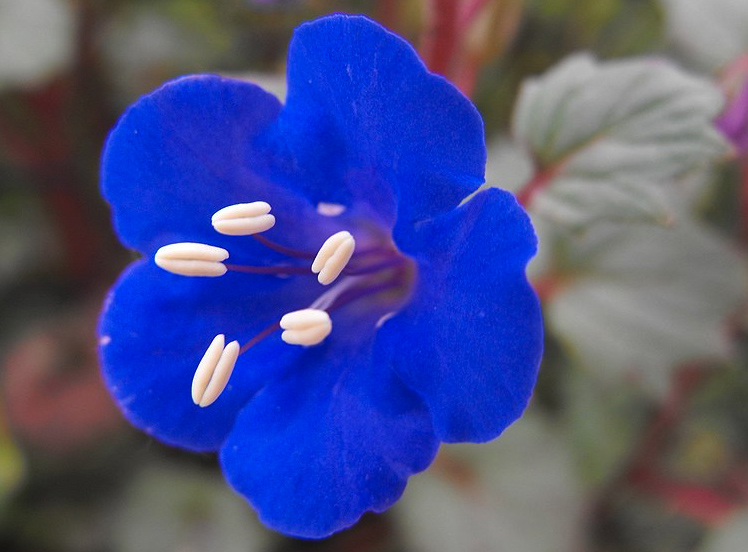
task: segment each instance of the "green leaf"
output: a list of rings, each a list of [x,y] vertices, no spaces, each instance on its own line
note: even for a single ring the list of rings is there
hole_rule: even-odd
[[[9,86],[20,86],[31,87],[39,84],[71,64],[74,52],[76,25],[74,8],[68,3],[55,0],[4,0],[0,5],[0,51],[4,53],[0,57],[0,89]]]
[[[122,8],[114,12],[111,22],[102,29],[102,54],[116,85],[116,90],[124,96],[122,101],[128,101],[161,84],[164,80],[186,73],[214,70],[231,47],[231,31],[220,23],[218,6],[195,0],[165,0],[160,2],[123,3]]]
[[[531,159],[521,147],[507,136],[500,135],[487,144],[486,187],[493,186],[508,190],[516,194],[533,175],[534,169]]]
[[[562,416],[569,430],[569,440],[574,452],[583,482],[594,488],[603,485],[630,460],[631,452],[650,414],[648,400],[635,386],[620,382],[609,385],[578,370],[571,370],[562,385],[565,398]]]
[[[13,441],[2,420],[0,418],[0,507],[5,506],[7,499],[21,483],[25,474],[25,463],[22,454]]]
[[[577,532],[583,509],[583,492],[576,476],[568,441],[557,427],[531,412],[512,426],[496,441],[478,446],[474,444],[443,446],[435,465],[428,471],[412,479],[403,497],[394,510],[408,549],[417,552],[452,552],[456,550],[521,550],[525,552],[569,551],[578,549]]]
[[[572,53],[589,50],[605,58],[618,58],[642,54],[660,48],[664,16],[657,0],[529,0],[524,2],[525,8],[520,28],[507,54],[493,61],[480,78],[473,98],[484,117],[489,136],[506,126],[510,117],[510,110],[520,84],[529,76],[542,73],[559,61]]]
[[[116,513],[113,540],[113,550],[120,552],[133,552],[167,550],[217,550],[231,552],[253,552],[271,549],[276,537],[268,530],[260,526],[251,507],[228,487],[220,477],[202,470],[163,464],[143,468],[130,483]]]
[[[557,270],[566,271],[562,278],[567,284],[550,300],[546,313],[552,330],[596,375],[613,380],[625,377],[640,381],[646,388],[661,393],[667,389],[671,369],[679,363],[691,359],[725,357],[729,352],[726,324],[728,317],[738,309],[744,297],[745,268],[744,259],[728,244],[704,228],[684,219],[671,229],[654,226],[598,225],[583,235],[569,234],[553,245]]]
[[[693,59],[708,69],[717,70],[748,50],[748,3],[742,0],[660,0],[665,10],[667,33],[673,42]]]
[[[534,198],[533,207],[536,212],[557,222],[577,227],[599,219],[616,220],[644,220],[663,223],[673,218],[661,186],[672,179],[729,153],[729,145],[711,123],[725,101],[722,95],[710,82],[689,75],[663,59],[638,59],[597,63],[591,56],[582,54],[571,57],[543,76],[528,81],[523,85],[514,115],[513,134],[534,160],[536,172],[550,179]]]
[[[748,510],[743,510],[733,517],[724,525],[713,532],[706,540],[699,552],[742,552],[745,548],[748,541]]]

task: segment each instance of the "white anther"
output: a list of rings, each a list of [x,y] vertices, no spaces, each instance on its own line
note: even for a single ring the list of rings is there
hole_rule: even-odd
[[[242,236],[251,235],[263,232],[273,227],[275,223],[275,217],[270,213],[271,207],[268,203],[261,201],[256,202],[237,204],[223,208],[216,212],[212,217],[212,224],[215,230],[222,234],[236,236]]]
[[[155,255],[155,262],[160,268],[173,273],[186,276],[195,276],[216,277],[224,275],[228,269],[221,263],[229,257],[229,252],[222,248],[199,243],[182,242],[167,245],[160,248]]]
[[[327,312],[323,310],[311,309],[302,309],[302,310],[291,312],[283,316],[280,321],[280,327],[285,330],[281,336],[282,340],[288,344],[309,346],[316,345],[323,341],[332,332],[332,322]]]
[[[329,237],[324,243],[317,254],[314,260],[311,268],[312,272],[318,274],[318,280],[320,284],[327,285],[335,281],[350,260],[355,250],[355,240],[349,232],[345,231],[341,231]]]
[[[329,217],[336,217],[345,212],[346,208],[344,205],[332,203],[322,202],[317,203],[317,212],[321,215]]]
[[[193,378],[191,393],[193,402],[201,407],[207,407],[217,399],[226,387],[239,355],[240,347],[238,341],[233,341],[224,347],[225,339],[224,334],[219,334],[214,338],[200,362]]]

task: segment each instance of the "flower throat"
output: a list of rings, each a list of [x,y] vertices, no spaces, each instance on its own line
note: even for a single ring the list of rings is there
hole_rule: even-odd
[[[269,203],[259,201],[228,206],[216,212],[211,221],[214,229],[221,234],[232,236],[251,236],[265,247],[290,259],[291,265],[251,266],[226,263],[230,253],[225,249],[201,243],[183,242],[163,246],[155,254],[155,263],[161,268],[172,273],[192,277],[221,277],[229,271],[247,274],[307,277],[316,275],[319,284],[331,287],[305,308],[287,313],[241,346],[237,340],[226,344],[224,334],[216,335],[198,364],[192,383],[192,399],[197,406],[206,407],[216,401],[227,385],[239,356],[278,330],[282,330],[281,339],[290,345],[313,346],[325,340],[333,330],[330,313],[355,303],[358,309],[381,313],[376,325],[380,326],[397,312],[409,295],[415,275],[415,263],[398,250],[391,241],[357,251],[355,238],[347,231],[337,232],[326,239],[316,254],[287,247],[260,235],[276,225]],[[344,207],[320,203],[317,211],[324,215],[333,216],[341,213]]]

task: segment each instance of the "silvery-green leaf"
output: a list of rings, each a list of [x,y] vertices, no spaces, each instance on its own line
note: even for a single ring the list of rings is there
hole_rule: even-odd
[[[580,54],[571,57],[541,77],[531,79],[524,84],[514,113],[513,134],[534,160],[536,172],[550,175],[549,181],[534,199],[538,212],[558,222],[577,227],[597,219],[666,221],[672,218],[658,186],[665,182],[727,154],[730,147],[711,122],[725,102],[722,94],[711,82],[687,74],[664,59],[636,59],[620,61],[600,62],[588,55]]]
[[[394,511],[409,550],[417,552],[452,552],[456,550],[473,551],[522,552],[564,552],[578,549],[578,531],[583,508],[583,492],[575,473],[568,441],[559,429],[536,415],[528,413],[505,432],[501,439],[476,447],[472,445],[443,445],[444,456],[428,471],[411,479],[404,495]]]
[[[538,194],[533,203],[533,211],[551,221],[576,228],[601,220],[615,220],[621,222],[652,222],[663,225],[669,224],[673,217],[673,212],[663,193],[662,185],[658,183],[612,178],[604,183],[594,179],[567,177],[560,177],[553,184],[553,189],[546,193]]]
[[[743,510],[735,515],[724,525],[714,530],[705,540],[704,545],[698,550],[701,552],[743,552],[748,544],[748,510]]]
[[[38,84],[55,72],[60,70],[72,61],[75,33],[75,22],[71,3],[57,0],[3,0],[0,5],[0,86],[32,86]]]
[[[221,73],[225,76],[244,80],[255,84],[277,97],[281,102],[285,102],[287,94],[287,80],[285,74],[278,72],[274,73],[258,72],[231,73]]]
[[[686,52],[693,58],[708,69],[717,70],[748,50],[748,3],[743,0],[660,0],[665,10],[667,33],[680,49]]]
[[[116,91],[123,95],[123,101],[128,101],[150,89],[161,84],[164,74],[175,76],[182,73],[213,70],[230,45],[230,36],[218,20],[216,6],[203,2],[190,2],[189,9],[173,10],[173,3],[165,2],[127,3],[102,31],[102,52],[117,86]]]
[[[534,170],[532,160],[525,150],[507,136],[501,136],[491,141],[487,146],[487,158],[485,178],[486,186],[497,187],[516,193],[532,178]]]
[[[729,353],[725,324],[728,317],[737,310],[745,295],[746,272],[743,258],[728,244],[705,229],[683,218],[671,228],[655,226],[599,225],[582,235],[567,235],[563,244],[557,246],[565,258],[557,263],[569,270],[568,284],[552,298],[545,312],[552,329],[596,375],[609,378],[635,378],[651,391],[663,392],[667,389],[671,369],[681,362],[697,358],[721,358]]]
[[[629,461],[633,449],[649,419],[648,400],[636,386],[619,381],[611,385],[578,369],[571,369],[562,384],[566,408],[562,411],[569,433],[569,440],[574,452],[582,481],[594,488],[603,485]]]
[[[228,487],[219,476],[200,470],[170,465],[157,465],[143,468],[128,485],[125,495],[118,507],[114,526],[113,549],[119,552],[134,552],[166,550],[212,550],[244,552],[264,551],[269,549],[275,538],[273,534],[258,523],[255,514],[248,504]]]
[[[0,264],[0,290],[17,283],[22,275],[49,265],[49,263],[59,260],[63,248],[59,242],[60,238],[42,212],[40,206],[28,197],[7,194],[0,203],[0,258],[4,260]]]

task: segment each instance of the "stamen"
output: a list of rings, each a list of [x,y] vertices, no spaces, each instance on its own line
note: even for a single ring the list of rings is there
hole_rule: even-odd
[[[243,345],[240,350],[240,354],[244,353],[257,344],[275,332],[280,329],[280,324],[277,322],[266,328]]]
[[[392,311],[383,315],[379,318],[375,324],[375,327],[378,329],[382,327],[386,322],[393,318],[398,314],[397,311]]]
[[[253,266],[229,264],[225,264],[228,270],[252,274],[274,275],[281,276],[288,276],[294,274],[309,275],[308,269],[305,267],[291,266]]]
[[[331,312],[341,308],[348,304],[368,296],[381,292],[397,288],[403,284],[402,279],[402,275],[396,275],[395,277],[376,285],[360,288],[346,289],[344,293],[340,293],[329,306],[324,307]],[[351,279],[364,277],[361,276],[357,277],[351,277]]]
[[[268,326],[241,347],[238,354],[244,353],[268,337],[281,328],[285,330],[281,336],[286,343],[304,345],[317,345],[331,333],[332,323],[326,311],[336,310],[358,299],[401,285],[401,279],[397,277],[386,281],[378,285],[355,289],[358,285],[366,282],[367,276],[347,276],[338,283],[325,291],[306,309],[291,312],[283,316],[280,321]]]
[[[275,243],[260,234],[256,234],[251,237],[266,247],[283,255],[284,255],[296,258],[313,259],[315,255],[312,253],[301,251]]]
[[[339,299],[346,292],[360,282],[363,277],[346,277],[336,285],[327,290],[322,294],[305,310],[318,311],[324,311]],[[281,328],[280,322],[276,322],[263,330],[242,346],[240,350],[240,354],[245,352]],[[292,323],[295,317],[291,317]],[[295,311],[291,314],[302,311]],[[287,323],[289,318],[285,318]],[[331,321],[330,323],[330,332],[331,330]]]
[[[176,274],[187,276],[220,277],[224,275],[228,269],[221,263],[229,257],[229,252],[222,248],[199,243],[184,242],[165,245],[156,252],[154,260],[158,267]]]
[[[323,202],[319,202],[317,205],[317,212],[321,215],[329,217],[336,217],[345,212],[346,208],[345,206],[340,204]]]
[[[326,310],[343,294],[353,287],[364,278],[361,276],[350,276],[343,279],[334,286],[323,293],[308,307],[309,309]]]
[[[361,266],[349,266],[344,270],[345,274],[352,276],[370,274],[375,273],[385,269],[397,267],[402,265],[405,263],[405,259],[401,257],[392,257],[377,264],[373,264],[368,266],[363,265]]]
[[[285,342],[291,344],[309,346],[316,345],[323,341],[331,332],[332,328],[332,323],[328,313],[323,310],[311,309],[305,309],[288,313],[280,319],[280,327],[285,330],[281,335],[281,339]]]
[[[328,285],[334,281],[339,276],[350,260],[355,250],[355,240],[349,232],[345,231],[341,231],[329,237],[323,244],[313,262],[311,269],[313,273],[318,273],[318,280],[320,284]]]
[[[222,234],[234,236],[241,236],[252,235],[263,232],[271,228],[275,225],[275,217],[270,213],[271,207],[267,202],[257,201],[257,202],[237,204],[226,207],[221,209],[214,214],[211,221],[213,226],[216,231]]]
[[[218,398],[225,388],[232,373],[238,357],[240,348],[238,341],[233,341],[224,347],[225,339],[224,334],[219,334],[214,338],[200,362],[194,375],[191,389],[193,403],[202,407],[206,407],[213,403]]]

